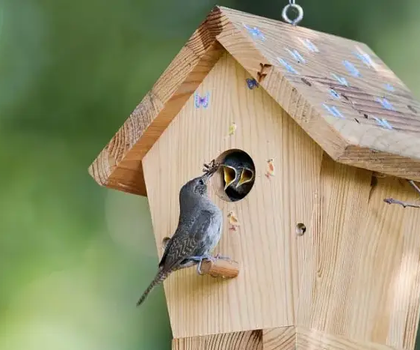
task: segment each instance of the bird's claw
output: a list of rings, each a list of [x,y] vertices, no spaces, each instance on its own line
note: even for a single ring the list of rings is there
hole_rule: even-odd
[[[199,275],[203,275],[201,268],[201,267],[203,260],[208,260],[214,263],[217,260],[230,260],[230,258],[226,256],[223,256],[219,254],[218,254],[215,256],[208,255],[202,256],[194,256],[189,259],[198,262],[197,268],[197,272]]]
[[[204,256],[194,256],[190,258],[190,260],[197,261],[198,261],[197,272],[199,275],[203,275],[202,271],[201,270],[202,261],[204,260],[208,260],[214,262],[215,262],[216,258],[211,256],[212,255],[206,255]]]
[[[214,257],[217,261],[218,259],[223,260],[231,260],[229,257],[220,255],[221,254],[218,254]]]

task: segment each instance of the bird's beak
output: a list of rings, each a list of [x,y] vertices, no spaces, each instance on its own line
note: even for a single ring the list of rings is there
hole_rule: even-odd
[[[207,184],[209,180],[212,176],[215,173],[213,172],[209,172],[205,173],[202,177],[202,178],[206,184]]]
[[[225,186],[224,189],[225,190],[234,182],[237,176],[237,172],[235,168],[230,166],[224,165],[223,166],[223,170]]]
[[[206,184],[209,180],[214,174],[218,169],[218,166],[215,166],[211,168],[206,171],[204,175],[202,175],[202,178]]]
[[[236,186],[236,188],[240,187],[240,186],[253,180],[254,176],[254,171],[250,169],[246,168],[243,168],[241,174],[240,178]]]

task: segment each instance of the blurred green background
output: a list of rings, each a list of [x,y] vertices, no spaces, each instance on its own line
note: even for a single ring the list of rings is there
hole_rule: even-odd
[[[141,309],[135,308],[135,302],[154,274],[158,262],[153,238],[147,199],[101,188],[88,176],[87,167],[112,136],[166,67],[215,3],[207,0],[146,0],[2,0],[0,4],[0,199],[0,350],[96,350],[170,349],[171,334],[162,288],[157,289]],[[374,0],[330,1],[297,0],[305,9],[303,26],[366,42],[420,98],[420,70],[417,65],[420,60],[420,4],[418,0]],[[218,1],[218,4],[277,19],[287,1],[257,0]]]

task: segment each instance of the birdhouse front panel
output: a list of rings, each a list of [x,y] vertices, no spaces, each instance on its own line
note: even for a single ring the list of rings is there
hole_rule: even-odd
[[[178,191],[186,181],[202,173],[202,165],[226,151],[239,149],[249,154],[255,165],[255,182],[249,194],[241,201],[229,202],[220,197],[221,183],[213,176],[210,186],[211,196],[224,212],[223,237],[215,252],[240,262],[240,272],[237,278],[225,280],[199,276],[194,268],[176,272],[165,283],[165,290],[174,338],[295,325],[294,306],[297,302],[297,262],[295,225],[299,222],[309,222],[316,191],[316,175],[319,170],[323,151],[261,88],[229,54],[225,53],[142,161],[159,257],[162,253],[162,239],[174,233],[178,222],[179,208]],[[231,213],[237,218],[238,223],[232,222]]]
[[[229,54],[225,53],[142,161],[159,257],[162,253],[162,241],[176,230],[179,212],[178,193],[185,181],[201,174],[202,164],[230,150],[242,150],[248,153],[255,164],[256,178],[250,193],[240,201],[227,201],[222,195],[221,182],[215,177],[210,181],[210,195],[224,213],[223,237],[215,252],[240,262],[240,275],[234,279],[222,280],[198,275],[195,268],[177,271],[164,284],[174,338],[181,338],[260,329],[277,329],[289,326],[296,326],[296,341],[311,347],[318,346],[327,340],[331,343],[350,342],[366,350],[372,346],[385,349],[413,349],[419,313],[420,234],[420,216],[418,210],[387,205],[383,200],[388,197],[415,202],[416,192],[393,177],[376,177],[370,171],[340,164],[331,159],[295,122],[245,71]],[[231,212],[237,220],[231,221]]]

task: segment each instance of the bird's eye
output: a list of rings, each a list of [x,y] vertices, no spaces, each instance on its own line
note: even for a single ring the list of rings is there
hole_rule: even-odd
[[[201,178],[199,181],[200,185],[204,185],[204,182]]]

